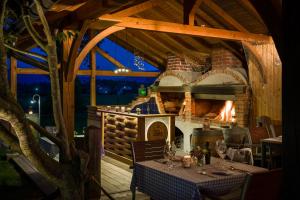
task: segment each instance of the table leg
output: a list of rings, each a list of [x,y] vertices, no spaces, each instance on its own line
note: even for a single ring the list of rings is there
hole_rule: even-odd
[[[136,189],[135,187],[132,191],[132,200],[135,200],[136,193]]]
[[[262,152],[261,159],[261,166],[264,167],[266,166],[266,144],[267,143],[263,142],[261,144],[261,154]]]

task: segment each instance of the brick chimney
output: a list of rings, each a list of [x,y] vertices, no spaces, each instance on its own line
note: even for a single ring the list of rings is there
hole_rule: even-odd
[[[217,46],[212,49],[212,58],[211,56],[212,62],[212,69],[224,69],[228,67],[231,68],[242,68],[242,62],[230,51],[225,48],[220,46]]]
[[[166,70],[175,71],[195,72],[200,72],[207,64],[207,58],[203,57],[202,58],[198,58],[197,61],[191,59],[184,55],[179,55],[169,54],[167,58],[167,66]]]

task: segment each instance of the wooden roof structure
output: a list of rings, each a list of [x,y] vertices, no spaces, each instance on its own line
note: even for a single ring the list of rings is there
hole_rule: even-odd
[[[239,45],[241,41],[260,42],[268,42],[270,39],[268,31],[263,21],[252,5],[249,0],[230,0],[226,1],[218,0],[192,0],[188,1],[180,0],[168,0],[164,1],[154,0],[130,0],[128,1],[108,0],[101,1],[97,0],[57,0],[46,12],[46,16],[51,27],[63,30],[71,30],[80,31],[77,44],[80,45],[83,36],[88,29],[94,29],[99,33],[104,32],[105,36],[132,52],[137,51],[141,52],[149,63],[164,71],[167,53],[181,54],[183,53],[195,59],[200,56],[209,56],[212,46],[219,44],[230,50],[241,59],[244,57],[241,45]],[[90,48],[84,48],[80,54],[74,53],[73,59],[75,63],[80,63],[89,51],[84,51]],[[19,41],[18,46],[23,47],[29,47],[32,39],[25,34]],[[99,38],[96,40],[91,40],[95,44]],[[78,68],[77,64],[74,69]]]

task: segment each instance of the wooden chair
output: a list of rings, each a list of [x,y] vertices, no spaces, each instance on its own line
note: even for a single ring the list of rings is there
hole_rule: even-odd
[[[282,169],[277,169],[273,170],[251,174],[249,173],[246,175],[245,180],[241,187],[234,188],[226,194],[218,195],[211,193],[203,193],[204,199],[207,200],[278,200],[282,199],[282,181],[283,173]]]
[[[146,161],[147,160],[160,159],[164,158],[164,151],[166,143],[166,141],[164,140],[155,140],[153,141],[139,141],[131,142],[131,149],[132,153],[133,167],[136,162]],[[132,191],[132,200],[135,200],[136,190]]]
[[[254,127],[250,129],[251,140],[251,144],[252,143],[250,147],[252,148],[253,156],[255,164],[256,163],[261,163],[261,139],[269,138],[270,137],[268,133],[266,128],[264,127]]]
[[[249,146],[252,148],[253,156],[255,163],[261,163],[262,156],[261,153],[261,140],[264,139],[273,137],[273,135],[270,135],[266,127],[254,127],[250,129],[251,140],[252,144]],[[267,168],[271,169],[274,168],[275,164],[275,163],[279,163],[281,159],[282,153],[280,148],[273,148],[267,150],[267,159],[269,167]]]
[[[131,147],[133,163],[143,161],[149,160],[158,159],[164,158],[164,155],[163,155],[166,142],[165,140],[156,140],[154,141],[139,141],[131,142]]]
[[[250,135],[249,130],[248,128],[238,127],[239,126],[235,126],[231,129],[229,129],[223,132],[225,144],[228,149],[227,149],[226,153],[227,157],[234,161],[239,162],[241,162],[253,165],[253,157],[252,150],[253,149],[249,148],[252,144]]]
[[[276,137],[276,134],[274,126],[270,117],[266,116],[261,116],[257,118],[258,124],[261,124],[262,127],[265,127],[270,138],[271,137]]]
[[[280,167],[280,169],[276,169],[265,172],[250,174],[247,177],[247,179],[243,188],[241,196],[241,200],[278,200],[282,199],[282,191],[283,183],[282,185],[283,177],[283,171]]]

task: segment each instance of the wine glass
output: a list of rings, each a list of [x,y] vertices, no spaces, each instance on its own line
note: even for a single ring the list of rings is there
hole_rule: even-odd
[[[166,144],[165,148],[164,149],[164,158],[167,162],[168,169],[171,169],[173,167],[172,160],[172,155],[171,150],[169,144]]]
[[[227,148],[224,140],[217,140],[216,143],[216,151],[220,158],[225,159],[226,155]]]

